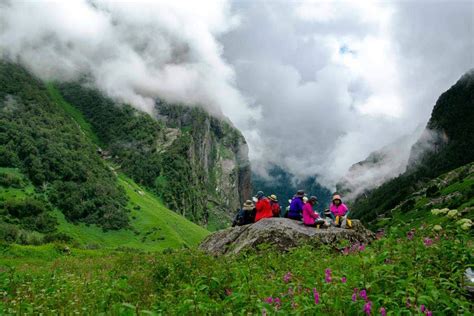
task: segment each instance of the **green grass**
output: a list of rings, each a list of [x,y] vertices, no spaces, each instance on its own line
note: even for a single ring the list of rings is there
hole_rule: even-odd
[[[5,174],[12,175],[16,177],[20,178],[24,181],[25,185],[24,187],[20,188],[8,187],[4,187],[0,185],[0,198],[5,200],[13,198],[17,198],[19,199],[24,198],[34,193],[34,187],[21,172],[18,168],[12,168],[0,167],[0,174]]]
[[[83,245],[95,245],[106,248],[127,247],[152,251],[153,250],[162,250],[168,248],[195,247],[209,232],[203,228],[189,221],[183,217],[165,207],[156,196],[140,187],[130,179],[123,175],[119,175],[119,183],[125,188],[126,192],[130,199],[128,207],[131,211],[130,215],[131,219],[131,228],[114,231],[109,231],[105,232],[99,227],[95,225],[77,224],[68,223],[60,211],[54,211],[59,222],[59,226],[58,230],[67,234]]]
[[[76,108],[64,100],[61,94],[56,88],[53,83],[48,83],[46,86],[51,98],[56,104],[60,105],[69,116],[73,118],[75,122],[76,122],[87,137],[94,143],[100,147],[101,143],[98,137],[93,131],[92,127],[86,120],[81,112]]]

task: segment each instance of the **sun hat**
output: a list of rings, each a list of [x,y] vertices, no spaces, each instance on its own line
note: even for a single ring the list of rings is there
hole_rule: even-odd
[[[241,209],[246,210],[252,210],[254,209],[254,205],[252,201],[250,200],[246,200],[244,204],[243,203],[243,208]]]
[[[270,195],[269,199],[275,202],[278,202],[277,196],[273,194],[271,195]]]
[[[337,194],[335,194],[332,199],[332,201],[338,200],[342,201],[341,196]]]

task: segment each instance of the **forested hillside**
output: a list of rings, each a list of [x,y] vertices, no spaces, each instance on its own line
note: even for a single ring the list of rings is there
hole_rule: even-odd
[[[416,144],[412,147],[409,164],[406,172],[382,185],[365,196],[358,197],[353,206],[356,216],[365,221],[372,221],[378,217],[382,217],[390,210],[396,207],[401,201],[405,201],[409,195],[415,192],[428,181],[446,172],[474,161],[474,71],[469,71],[454,85],[447,91],[441,95],[436,103],[424,134]],[[438,190],[434,187],[433,192]]]
[[[165,208],[153,194],[146,191],[124,176],[117,177],[116,168],[98,149],[99,139],[81,113],[62,99],[51,84],[47,87],[18,65],[0,62],[0,241],[28,244],[37,244],[59,240],[86,246],[91,245],[109,247],[123,246],[146,249],[159,249],[196,245],[208,232]],[[147,133],[156,121],[146,117],[141,125]]]
[[[126,174],[158,195],[168,207],[195,222],[205,225],[211,229],[225,226],[231,215],[240,204],[242,199],[247,198],[251,194],[250,179],[250,171],[245,140],[240,133],[228,123],[211,116],[201,109],[168,104],[157,100],[154,117],[123,104],[119,104],[95,90],[82,86],[78,83],[58,84],[58,89],[64,100],[79,110],[90,124],[103,150],[102,154]]]
[[[23,226],[43,231],[52,229],[54,220],[47,214],[54,206],[61,210],[69,221],[97,224],[106,229],[118,229],[126,227],[129,221],[126,209],[127,198],[125,192],[118,184],[113,174],[96,153],[96,148],[78,128],[76,124],[57,103],[52,102],[45,86],[20,67],[9,63],[0,63],[0,166],[19,169],[35,187],[34,192],[21,199],[8,199],[2,202],[2,222],[18,222]],[[6,173],[3,184],[9,186],[9,181],[13,181],[20,189],[26,182],[16,173],[10,174]]]

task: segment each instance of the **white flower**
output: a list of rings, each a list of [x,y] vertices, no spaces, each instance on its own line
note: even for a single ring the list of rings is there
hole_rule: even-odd
[[[442,226],[438,225],[435,225],[433,228],[433,230],[437,231],[441,231],[442,230]]]
[[[457,216],[458,215],[458,211],[456,210],[449,210],[449,212],[447,214],[448,217],[453,218]]]

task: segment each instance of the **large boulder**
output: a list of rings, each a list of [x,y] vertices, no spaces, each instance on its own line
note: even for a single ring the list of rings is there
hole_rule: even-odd
[[[213,255],[236,254],[250,249],[254,249],[261,244],[269,244],[278,250],[285,251],[297,246],[304,245],[318,246],[323,244],[336,246],[341,241],[346,240],[351,243],[367,243],[374,239],[374,233],[367,229],[357,220],[352,220],[353,228],[349,229],[345,229],[334,227],[320,229],[304,226],[301,222],[282,218],[269,218],[250,225],[234,227],[218,231],[208,236],[201,244],[199,248]]]

